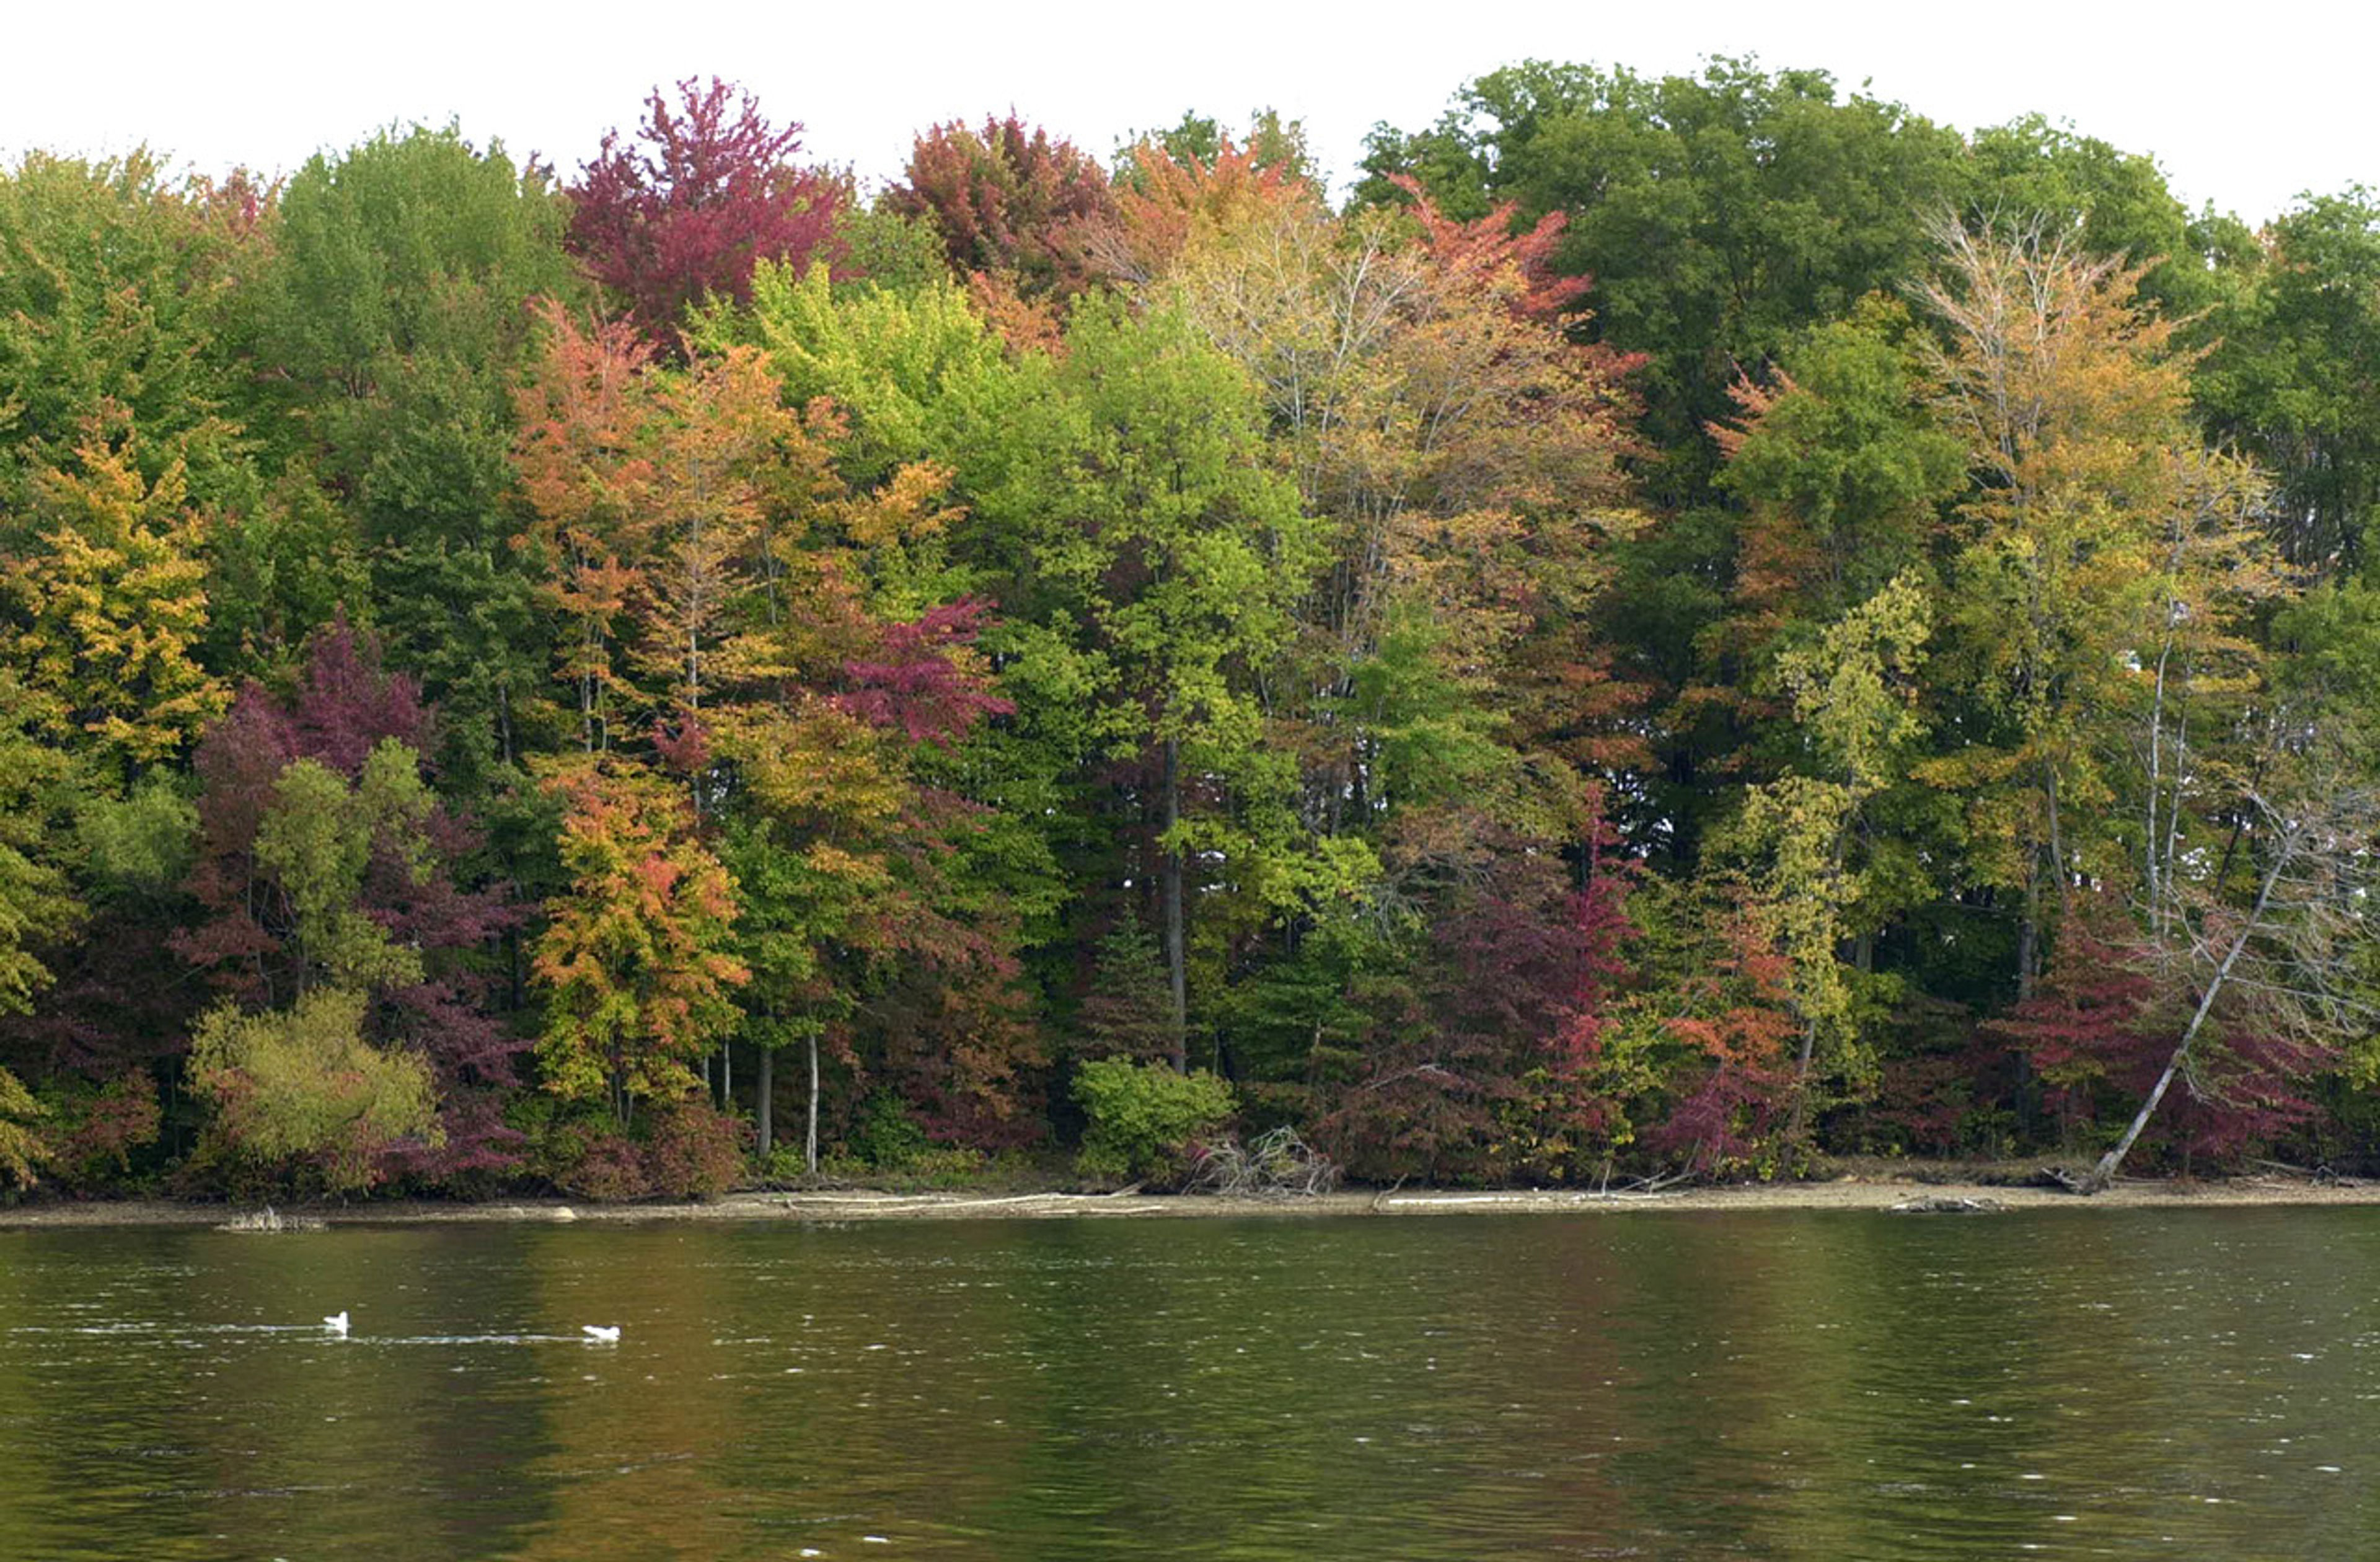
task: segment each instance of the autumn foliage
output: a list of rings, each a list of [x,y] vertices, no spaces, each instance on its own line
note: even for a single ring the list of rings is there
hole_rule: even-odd
[[[2017,1153],[2195,1171],[2255,1157],[2374,1160],[2372,906],[2380,630],[2365,535],[2380,488],[2380,214],[2362,194],[2311,201],[2263,233],[2176,203],[2146,160],[2030,122],[1965,135],[1806,73],[1718,60],[1691,79],[1535,63],[1486,76],[1429,128],[1377,131],[1346,199],[1294,125],[1260,111],[1244,139],[1200,115],[1104,153],[1013,111],[925,129],[887,189],[804,162],[803,129],[716,76],[659,88],[573,179],[448,128],[394,127],[273,184],[35,153],[0,172],[0,1180],[204,1191],[704,1196],[754,1177],[969,1175],[990,1165],[1172,1176],[1184,1139],[1288,1130],[1358,1178],[1558,1184],[1805,1173],[1845,1151]]]
[[[611,131],[574,188],[568,242],[594,279],[620,297],[639,329],[668,348],[683,311],[710,294],[743,299],[755,264],[763,259],[802,264],[830,243],[843,189],[831,178],[791,161],[800,150],[801,125],[771,126],[752,97],[714,76],[706,87],[694,78],[678,83],[674,103],[657,88],[633,140]]]

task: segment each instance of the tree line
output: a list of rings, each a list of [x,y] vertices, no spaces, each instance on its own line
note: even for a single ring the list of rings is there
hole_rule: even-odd
[[[1788,1174],[1820,1153],[2074,1153],[2189,1169],[2265,1156],[2344,1164],[2373,1147],[2374,944],[2365,920],[2380,626],[2364,546],[2380,488],[2380,203],[2362,189],[2306,197],[2260,226],[2179,203],[2151,160],[2035,118],[1965,133],[1805,72],[1718,59],[1692,77],[1531,62],[1476,79],[1435,125],[1375,130],[1352,192],[1335,200],[1293,122],[1185,117],[1101,157],[1014,116],[934,126],[885,189],[802,159],[799,131],[719,79],[662,89],[573,177],[443,128],[395,128],[275,180],[36,152],[0,180],[0,1174],[75,1190],[701,1192],[756,1176],[953,1174],[1073,1152],[1089,1176],[1172,1176],[1186,1146],[1286,1125],[1358,1178],[1565,1182],[1659,1171]]]

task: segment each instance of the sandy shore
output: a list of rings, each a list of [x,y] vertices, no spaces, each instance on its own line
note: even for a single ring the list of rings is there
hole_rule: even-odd
[[[1861,1177],[1830,1180],[1672,1188],[1654,1192],[1402,1189],[1344,1191],[1311,1198],[1274,1199],[1052,1192],[993,1195],[841,1190],[744,1192],[704,1202],[587,1204],[556,1200],[455,1204],[397,1201],[281,1209],[284,1217],[332,1225],[792,1220],[803,1222],[1014,1218],[1137,1218],[1386,1216],[1783,1210],[1912,1213],[1912,1207],[1985,1213],[2034,1209],[2104,1210],[2380,1204],[2380,1182],[2345,1184],[2277,1176],[2210,1181],[2129,1181],[2089,1200],[2053,1189],[1922,1177]],[[0,1209],[0,1230],[85,1226],[215,1226],[250,1212],[242,1207],[167,1201],[37,1202]]]

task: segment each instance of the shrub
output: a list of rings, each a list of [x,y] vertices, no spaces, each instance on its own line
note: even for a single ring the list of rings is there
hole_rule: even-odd
[[[924,1128],[913,1117],[901,1099],[891,1092],[880,1091],[867,1097],[858,1107],[844,1144],[845,1154],[856,1157],[872,1169],[902,1170],[927,1155],[933,1147]]]
[[[1200,1140],[1218,1131],[1232,1116],[1235,1099],[1230,1083],[1204,1070],[1180,1075],[1162,1063],[1136,1064],[1119,1057],[1085,1064],[1076,1073],[1073,1093],[1086,1114],[1087,1126],[1076,1166],[1087,1178],[1179,1182],[1186,1172],[1188,1156]]]
[[[130,1178],[132,1152],[154,1144],[160,1134],[162,1114],[154,1080],[145,1070],[134,1069],[95,1088],[58,1089],[42,1103],[58,1126],[53,1135],[55,1170],[61,1182],[74,1189],[91,1189]]]
[[[565,1192],[601,1202],[623,1202],[644,1197],[652,1190],[638,1147],[624,1134],[602,1129],[579,1128],[575,1133],[567,1130],[555,1136],[554,1147],[563,1153],[552,1179]]]
[[[719,1110],[703,1098],[688,1098],[654,1113],[642,1155],[646,1178],[650,1192],[676,1198],[712,1198],[732,1189],[745,1173],[745,1126],[741,1119]]]
[[[426,1064],[412,1053],[374,1047],[360,1035],[367,1000],[351,990],[322,989],[302,995],[289,1010],[250,1015],[226,1004],[203,1016],[192,1038],[189,1070],[194,1090],[215,1104],[217,1131],[234,1153],[261,1169],[311,1169],[333,1192],[361,1190],[381,1178],[381,1157],[404,1138],[435,1142],[438,1134],[433,1087]]]
[[[633,1132],[620,1131],[606,1116],[588,1114],[545,1098],[516,1103],[507,1117],[513,1128],[527,1136],[524,1168],[562,1191],[598,1202],[624,1202],[650,1197],[709,1198],[730,1190],[744,1178],[746,1126],[740,1118],[719,1111],[699,1095],[674,1103],[655,1103]]]

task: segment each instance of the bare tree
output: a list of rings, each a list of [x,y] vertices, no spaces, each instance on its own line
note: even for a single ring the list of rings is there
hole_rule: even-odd
[[[2079,1184],[2079,1191],[2095,1193],[2111,1186],[2126,1157],[2177,1080],[2201,1094],[2216,1092],[2203,1068],[2216,1015],[2293,1039],[2313,1056],[2327,1056],[2367,1023],[2373,1011],[2350,984],[2358,948],[2374,936],[2372,894],[2380,842],[2380,796],[2368,786],[2323,772],[2308,775],[2294,798],[2277,802],[2252,791],[2242,832],[2256,865],[2254,897],[2245,908],[2226,908],[2211,900],[2192,916],[2179,876],[2168,873],[2160,893],[2174,904],[2150,920],[2166,935],[2149,946],[2180,989],[2191,995],[2189,1015],[2166,1066],[2120,1139]]]

